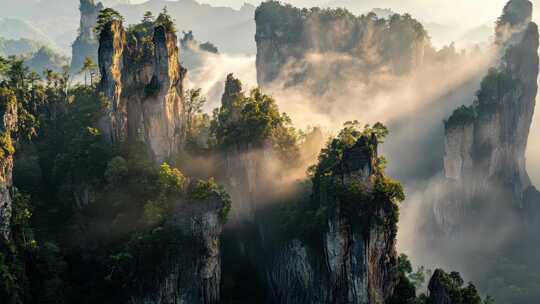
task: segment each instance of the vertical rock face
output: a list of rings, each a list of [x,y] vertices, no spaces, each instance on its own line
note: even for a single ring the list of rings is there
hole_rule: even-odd
[[[142,142],[155,162],[159,163],[174,156],[180,147],[183,130],[183,80],[185,73],[179,62],[179,54],[176,36],[172,27],[148,22],[137,25],[126,32],[120,21],[110,21],[100,34],[99,65],[102,77],[99,89],[108,100],[107,108],[100,122],[100,128],[103,134],[112,144],[121,145],[131,142]],[[174,233],[171,240],[174,244],[173,253],[165,252],[166,257],[159,261],[149,274],[142,270],[135,287],[129,290],[131,303],[179,304],[184,303],[207,304],[218,303],[220,296],[221,265],[220,254],[220,240],[222,225],[220,214],[223,203],[217,195],[203,201],[179,202],[177,213],[169,216],[168,229],[173,229]]]
[[[442,270],[437,269],[430,280],[428,287],[429,292],[432,303],[439,304],[451,304],[455,302],[453,302],[450,294],[451,290],[449,290],[448,286],[448,279],[446,274]]]
[[[423,26],[408,15],[395,15],[387,19],[379,19],[374,13],[357,17],[343,9],[327,10],[316,8],[303,10],[274,1],[261,3],[255,14],[256,26],[257,60],[257,77],[259,85],[268,85],[287,73],[287,85],[292,85],[305,81],[308,74],[311,80],[323,64],[336,65],[340,64],[340,68],[332,69],[333,73],[354,63],[355,68],[371,72],[387,69],[396,74],[404,74],[422,64],[425,51],[429,46],[429,40]],[[310,57],[309,54],[326,54],[323,59]]]
[[[137,291],[131,295],[130,303],[137,304],[146,304],[150,303],[161,304],[181,304],[185,303],[202,304],[210,304],[219,303],[220,297],[221,268],[220,245],[220,238],[222,230],[222,220],[220,216],[223,201],[219,196],[214,195],[202,201],[183,202],[167,225],[174,228],[177,242],[173,255],[160,262],[162,266],[154,268],[153,273],[143,273],[140,281],[144,284],[137,287]]]
[[[12,142],[12,133],[16,131],[17,117],[17,105],[16,98],[13,92],[4,88],[0,88],[0,141],[1,139],[0,156],[0,237],[7,241],[10,237],[10,225],[12,205],[11,189],[12,185],[12,178],[13,160],[14,148]]]
[[[72,54],[71,71],[77,73],[83,66],[85,58],[89,57],[95,62],[97,62],[98,48],[98,40],[94,31],[94,30],[99,12],[104,8],[102,3],[95,3],[94,0],[80,0],[80,7],[79,7],[81,15],[80,22],[79,34],[74,42],[72,46]]]
[[[108,99],[110,103],[101,123],[101,129],[105,136],[113,143],[119,143],[129,141],[140,141],[146,143],[149,152],[156,162],[160,162],[174,155],[179,150],[183,129],[183,81],[186,71],[180,66],[176,35],[173,31],[161,25],[147,25],[144,31],[133,30],[126,33],[120,21],[111,21],[100,34],[99,65],[102,77],[100,89]]]
[[[482,82],[474,104],[469,107],[462,107],[455,111],[446,124],[445,175],[454,195],[453,202],[445,206],[438,205],[439,223],[446,227],[449,222],[459,223],[459,218],[449,219],[458,215],[448,209],[457,208],[456,204],[468,204],[475,200],[494,201],[502,199],[506,200],[505,204],[517,207],[521,206],[525,191],[532,186],[525,167],[525,152],[536,101],[538,69],[539,60],[538,55],[539,38],[537,25],[530,21],[532,14],[532,4],[526,0],[512,0],[505,6],[503,15],[498,21],[496,30],[497,36],[496,44],[500,51],[500,63],[489,72]]]
[[[100,126],[104,135],[111,143],[115,143],[127,140],[127,107],[125,99],[122,98],[122,91],[123,87],[122,78],[122,72],[124,68],[123,54],[126,43],[126,34],[121,23],[117,21],[113,21],[110,25],[104,28],[100,35],[99,52],[99,65],[101,76],[100,90],[108,99],[107,111],[100,122]]]
[[[344,151],[343,161],[337,165],[332,178],[332,182],[313,186],[313,198],[329,208],[329,215],[319,237],[319,243],[315,245],[298,240],[294,240],[278,251],[268,267],[267,273],[270,295],[273,303],[384,303],[392,294],[397,279],[396,264],[395,236],[391,229],[373,224],[367,224],[362,227],[357,226],[357,219],[353,219],[350,208],[360,208],[359,212],[364,215],[364,223],[370,217],[376,217],[385,224],[391,216],[385,206],[386,202],[372,202],[364,204],[360,201],[344,201],[334,190],[332,184],[342,187],[358,185],[366,194],[373,190],[375,177],[377,173],[376,138],[361,137],[353,147]]]

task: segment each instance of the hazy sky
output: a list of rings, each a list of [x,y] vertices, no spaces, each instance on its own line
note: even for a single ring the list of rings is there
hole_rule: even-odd
[[[386,8],[391,8],[400,13],[409,12],[413,15],[428,22],[448,23],[455,24],[459,23],[464,26],[468,26],[480,24],[491,21],[500,14],[502,8],[508,0],[405,0],[291,0],[287,1],[281,1],[290,3],[296,6],[344,6],[357,13],[361,12],[367,8],[379,7]],[[216,6],[228,6],[239,8],[243,3],[247,2],[255,5],[261,2],[260,0],[201,0],[198,2],[207,3]],[[132,3],[139,3],[144,2],[147,0],[132,0]],[[540,1],[536,0],[532,2]]]

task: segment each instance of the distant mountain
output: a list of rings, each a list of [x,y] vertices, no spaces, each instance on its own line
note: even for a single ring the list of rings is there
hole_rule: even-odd
[[[493,28],[492,30],[493,25],[491,24],[484,24],[466,31],[460,39],[462,41],[468,42],[472,41],[481,42],[488,41],[490,37],[494,36]]]
[[[0,38],[0,56],[7,56],[16,55],[16,56],[34,53],[38,51],[42,44],[39,42],[27,39],[19,39],[15,40],[11,39]]]
[[[41,31],[34,26],[27,22],[19,19],[9,18],[0,18],[0,37],[7,39],[19,39],[23,38],[41,42],[44,43],[51,43],[51,40]]]
[[[255,24],[253,20],[255,7],[251,5],[244,5],[239,9],[234,9],[230,7],[217,7],[206,4],[200,4],[193,0],[166,1],[162,0],[153,0],[140,4],[131,4],[126,0],[104,0],[104,5],[113,7],[126,17],[128,23],[138,22],[146,11],[150,10],[156,15],[166,6],[176,22],[179,35],[184,31],[193,30],[201,40],[214,42],[219,49],[227,53],[247,53],[254,54],[256,49],[254,40]],[[77,0],[0,0],[0,17],[8,17],[26,21],[27,27],[46,29],[46,33],[40,36],[46,36],[48,41],[54,41],[66,54],[70,53],[71,45],[76,38],[80,17]],[[19,39],[23,37],[38,40],[35,35],[17,36],[13,34],[5,38]],[[9,29],[8,33],[16,33]],[[0,27],[0,37],[3,33]]]
[[[35,53],[29,57],[25,61],[25,65],[29,67],[29,69],[41,74],[44,70],[49,69],[57,72],[61,71],[64,66],[68,65],[69,61],[67,57],[61,55],[46,47],[42,47]]]
[[[139,22],[146,11],[151,11],[156,15],[165,7],[167,7],[168,12],[174,19],[179,32],[192,30],[201,41],[212,41],[223,53],[243,53],[254,54],[256,50],[254,38],[255,32],[254,14],[255,8],[253,5],[247,4],[243,6],[238,10],[228,7],[214,7],[207,4],[200,4],[193,0],[182,0],[173,2],[162,0],[151,0],[145,3],[136,5],[120,5],[115,7],[126,19],[128,23],[134,23]]]

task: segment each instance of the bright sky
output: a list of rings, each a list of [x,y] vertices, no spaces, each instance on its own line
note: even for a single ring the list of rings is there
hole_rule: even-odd
[[[478,25],[495,19],[500,13],[502,8],[508,0],[400,0],[284,0],[281,2],[287,2],[297,6],[323,6],[327,5],[336,6],[345,6],[354,12],[359,13],[357,10],[362,10],[366,7],[374,7],[391,8],[399,13],[408,12],[418,18],[428,22],[433,22],[449,24],[459,24],[465,26]],[[199,2],[206,3],[216,6],[227,6],[238,8],[246,2],[256,5],[263,1],[257,0],[198,0]],[[148,0],[130,0],[134,3],[141,3]],[[540,6],[540,0],[532,0],[535,2]]]

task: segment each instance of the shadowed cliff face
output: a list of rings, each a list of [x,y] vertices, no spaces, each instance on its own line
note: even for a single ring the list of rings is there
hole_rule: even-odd
[[[98,40],[94,31],[94,30],[99,12],[105,7],[100,2],[96,4],[93,0],[80,0],[80,4],[79,8],[81,16],[80,21],[79,34],[73,43],[72,48],[72,54],[71,71],[74,73],[78,73],[83,66],[84,61],[87,57],[91,58],[94,62],[97,62],[98,48]]]
[[[156,238],[170,232],[171,243],[166,246],[171,246],[168,252],[159,252],[160,259],[153,264],[150,269],[139,269],[140,273],[134,288],[129,290],[130,303],[136,304],[159,303],[175,304],[188,303],[210,304],[219,303],[220,297],[221,270],[220,241],[223,223],[220,217],[224,202],[218,195],[212,195],[205,199],[181,202],[171,218],[162,230],[156,233]]]
[[[156,162],[160,162],[174,155],[180,146],[183,127],[182,113],[183,109],[183,81],[185,73],[179,62],[178,49],[176,43],[176,35],[170,30],[163,26],[150,27],[145,34],[134,30],[126,32],[120,22],[114,21],[106,26],[100,36],[99,59],[99,65],[102,77],[100,89],[108,99],[110,103],[101,123],[101,130],[111,143],[119,143],[129,141],[140,141],[146,143],[149,152]]]
[[[13,160],[14,148],[12,142],[12,135],[15,131],[17,126],[17,103],[15,95],[9,89],[0,88],[0,138],[1,140],[0,153],[0,236],[5,240],[9,240],[10,236],[10,219],[11,221],[12,199],[11,195]]]
[[[498,22],[496,31],[498,39],[496,42],[500,49],[500,63],[489,71],[488,75],[483,80],[473,105],[456,110],[446,123],[445,175],[448,180],[448,184],[461,194],[453,199],[463,213],[467,213],[464,206],[471,200],[493,201],[506,200],[505,204],[519,207],[523,205],[524,193],[531,185],[525,166],[525,152],[536,101],[538,68],[538,30],[536,24],[530,22],[532,14],[532,4],[528,1],[515,0],[509,2]],[[448,224],[459,225],[458,214],[449,211],[447,218],[443,207],[440,211],[439,220],[443,226]],[[447,206],[455,210],[456,206]]]

